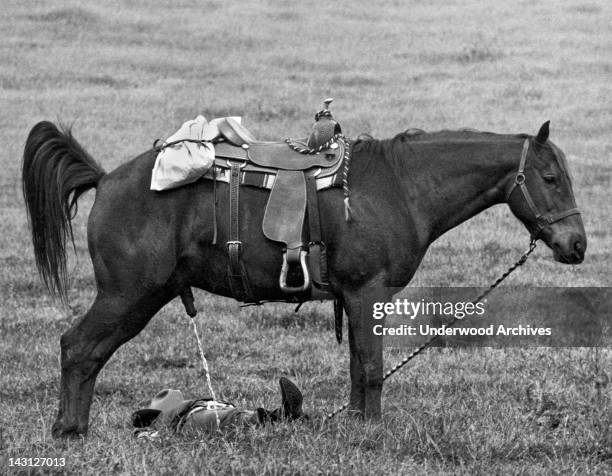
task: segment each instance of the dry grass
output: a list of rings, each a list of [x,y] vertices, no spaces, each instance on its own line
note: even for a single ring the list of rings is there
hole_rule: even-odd
[[[303,135],[323,97],[335,96],[335,112],[349,136],[364,132],[385,138],[412,126],[432,130],[467,126],[490,131],[535,133],[543,120],[552,119],[552,138],[567,153],[590,240],[586,262],[578,267],[558,265],[543,248],[511,282],[517,284],[572,286],[610,286],[610,133],[612,129],[610,63],[612,6],[602,1],[487,2],[305,2],[281,6],[268,2],[137,2],[9,2],[0,18],[0,135],[4,146],[0,152],[0,470],[9,472],[8,457],[65,456],[70,473],[348,473],[604,473],[610,470],[612,447],[609,387],[596,389],[594,379],[602,369],[610,373],[612,357],[609,349],[433,350],[385,385],[383,422],[369,425],[343,418],[328,425],[283,425],[197,441],[169,437],[160,444],[144,444],[131,438],[126,418],[139,403],[164,386],[180,388],[192,396],[205,392],[193,337],[179,304],[169,304],[142,334],[119,351],[100,376],[92,412],[91,433],[84,441],[56,442],[49,435],[56,408],[59,337],[93,300],[94,286],[85,240],[85,219],[94,194],[86,196],[76,221],[77,246],[69,309],[60,308],[44,293],[35,271],[19,183],[20,157],[28,130],[40,119],[75,121],[75,135],[109,171],[201,112],[209,118],[238,113],[261,139]],[[199,318],[217,391],[237,404],[274,406],[278,401],[275,379],[288,374],[304,389],[310,411],[321,413],[343,402],[348,391],[348,350],[334,344],[329,305],[309,304],[297,315],[282,304],[238,311],[236,303],[198,292]],[[528,244],[525,231],[504,207],[496,207],[453,231],[434,245],[414,280],[415,285],[485,285]],[[389,365],[400,358],[392,348],[384,355]]]

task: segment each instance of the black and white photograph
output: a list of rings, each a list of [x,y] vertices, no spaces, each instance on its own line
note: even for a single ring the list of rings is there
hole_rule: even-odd
[[[612,217],[612,4],[603,0],[278,1],[164,0],[2,0],[0,20],[0,421],[0,474],[259,475],[485,475],[612,474]]]

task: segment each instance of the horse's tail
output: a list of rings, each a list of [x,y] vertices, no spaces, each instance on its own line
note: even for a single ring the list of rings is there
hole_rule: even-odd
[[[66,241],[69,236],[74,248],[74,241],[71,220],[77,213],[77,199],[89,189],[95,188],[105,173],[101,167],[72,136],[70,128],[59,129],[52,122],[42,121],[33,127],[26,141],[24,153],[22,175],[22,184],[32,236],[36,262],[39,273],[50,292],[65,301],[67,282],[66,259]]]

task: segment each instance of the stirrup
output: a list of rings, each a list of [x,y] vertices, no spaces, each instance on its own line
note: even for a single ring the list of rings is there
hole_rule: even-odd
[[[303,284],[300,286],[287,286],[287,276],[289,269],[289,265],[287,259],[287,250],[283,254],[283,262],[279,281],[279,285],[282,292],[289,293],[294,293],[305,292],[310,288],[311,284],[310,276],[306,262],[307,252],[304,250],[300,250],[300,264],[303,275]]]

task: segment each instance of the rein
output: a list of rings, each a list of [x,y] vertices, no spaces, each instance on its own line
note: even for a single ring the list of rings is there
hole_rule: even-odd
[[[538,209],[530,194],[526,184],[525,168],[528,150],[529,150],[529,139],[525,139],[522,151],[518,170],[513,183],[506,196],[507,203],[511,195],[517,187],[521,192],[528,206],[535,217],[536,221],[536,225],[534,229],[531,233],[532,239],[536,239],[546,226],[562,220],[568,217],[577,214],[581,212],[575,207],[562,212],[556,213],[542,214]],[[534,228],[530,226],[529,228]]]
[[[528,258],[535,249],[537,245],[537,238],[532,238],[527,251],[492,284],[475,299],[471,303],[475,305],[480,302],[514,271],[525,263]],[[383,382],[390,377],[423,351],[439,340],[440,335],[434,335],[419,347],[391,369],[386,372],[383,377]],[[331,419],[346,409],[349,404],[345,404],[324,417],[324,422]],[[458,322],[462,320],[453,316],[453,320],[445,328],[451,328]]]
[[[195,320],[195,315],[190,317],[192,326],[196,339],[203,367],[205,373],[206,383],[208,388],[209,394],[212,399],[212,401],[216,403],[217,401],[214,390],[212,384],[210,375],[210,371],[207,360],[205,356],[201,340],[198,332],[197,327]],[[220,427],[220,420],[216,404],[214,407],[217,429],[221,428]]]

